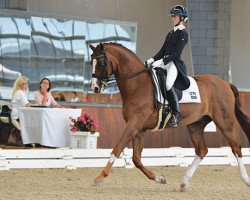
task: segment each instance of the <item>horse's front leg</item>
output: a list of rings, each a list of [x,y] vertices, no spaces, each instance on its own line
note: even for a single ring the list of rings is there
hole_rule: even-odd
[[[144,166],[141,161],[141,155],[144,145],[144,137],[143,132],[140,132],[134,137],[132,141],[133,145],[133,162],[137,168],[141,170],[149,179],[154,180],[158,183],[165,184],[166,182],[165,177],[162,175],[157,175]]]
[[[109,160],[107,164],[99,176],[95,178],[94,183],[95,186],[101,186],[103,183],[103,179],[108,176],[112,168],[114,161],[119,157],[121,153],[127,145],[139,131],[142,128],[137,126],[137,124],[141,124],[136,120],[130,120],[132,121],[131,123],[127,123],[124,131],[121,137],[118,142],[113,149]]]

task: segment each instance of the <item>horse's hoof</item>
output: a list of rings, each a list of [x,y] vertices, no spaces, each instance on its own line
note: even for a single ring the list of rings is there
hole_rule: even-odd
[[[92,186],[97,186],[98,187],[103,185],[103,180],[97,179],[94,180],[94,185]]]
[[[164,176],[162,175],[156,175],[155,181],[158,183],[162,184],[166,184],[166,180]]]
[[[180,192],[187,192],[188,188],[188,184],[182,183],[180,186]]]
[[[250,187],[250,179],[246,180],[248,181],[244,181],[247,186]]]

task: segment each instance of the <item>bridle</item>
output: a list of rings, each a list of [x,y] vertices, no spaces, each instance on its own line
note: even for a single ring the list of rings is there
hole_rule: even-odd
[[[110,78],[109,74],[108,76],[108,62],[110,62],[112,71],[113,73],[113,65],[112,61],[107,58],[106,53],[106,49],[102,49],[104,50],[99,54],[92,54],[91,57],[91,66],[95,58],[97,62],[100,66],[101,72],[99,76],[98,76],[94,73],[92,73],[92,78],[96,78],[99,79],[101,84],[105,86],[107,86],[110,81],[113,81]],[[113,74],[112,72],[111,74]],[[101,59],[103,60],[100,60]]]
[[[105,86],[114,84],[114,83],[125,80],[130,79],[148,71],[152,69],[150,68],[146,68],[132,74],[127,75],[123,77],[110,78],[111,75],[108,75],[108,64],[109,62],[111,67],[112,73],[110,74],[113,74],[113,65],[112,61],[108,59],[106,53],[106,49],[104,48],[102,52],[99,54],[92,54],[91,57],[91,66],[92,64],[94,59],[96,59],[97,63],[100,65],[101,71],[100,75],[98,76],[94,73],[92,73],[92,78],[96,78],[99,79],[100,83]],[[100,62],[100,58],[104,58],[101,60]],[[110,83],[111,82],[113,83]]]

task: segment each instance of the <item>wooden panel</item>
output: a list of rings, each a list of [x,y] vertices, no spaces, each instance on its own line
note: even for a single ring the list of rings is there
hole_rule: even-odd
[[[100,136],[98,139],[98,148],[113,148],[119,139],[122,133],[125,126],[125,122],[122,117],[122,108],[100,107],[83,107],[83,111],[93,114],[94,118],[99,122],[100,131]],[[167,130],[151,133],[153,132],[145,132],[145,148],[163,148],[175,146],[184,147],[184,148],[193,147],[189,137],[188,131],[186,127],[181,128],[167,129]],[[205,133],[205,140],[208,147],[214,147],[229,146],[219,130],[218,132]],[[247,105],[250,105],[250,93],[245,92],[241,92],[240,97],[242,104],[243,110],[250,116],[250,107]],[[238,127],[237,132],[237,136],[242,147],[247,147],[249,146],[247,138],[244,133],[240,127]],[[127,147],[131,147],[130,143]]]
[[[98,139],[98,148],[113,148],[119,139],[125,127],[125,122],[122,117],[122,109],[120,108],[83,106],[83,111],[93,114],[94,118],[99,122],[100,131],[100,136]],[[193,147],[189,137],[188,131],[186,127],[169,129],[162,131],[153,133],[149,131],[145,133],[145,148],[165,148],[175,146],[183,147],[186,148]],[[219,130],[218,132],[205,133],[205,140],[208,147],[214,147],[229,146]],[[250,98],[250,92],[241,92],[240,97],[242,105],[243,110],[250,116]],[[242,147],[249,147],[248,140],[244,133],[240,127],[238,127],[237,132],[237,136]],[[132,147],[130,143],[127,147]],[[3,134],[0,135],[3,136]]]
[[[120,137],[122,133],[125,126],[125,122],[122,117],[122,112],[121,108],[100,107],[83,107],[83,112],[91,113],[93,115],[94,119],[98,121],[99,127],[100,136],[98,139],[98,143],[97,147],[100,148],[113,148],[116,143]]]

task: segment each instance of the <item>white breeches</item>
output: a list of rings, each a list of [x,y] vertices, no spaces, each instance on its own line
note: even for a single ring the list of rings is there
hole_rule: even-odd
[[[170,62],[166,65],[162,65],[161,67],[167,71],[166,84],[166,88],[168,92],[172,87],[173,86],[178,74],[178,73],[177,69],[175,65],[172,61]]]

